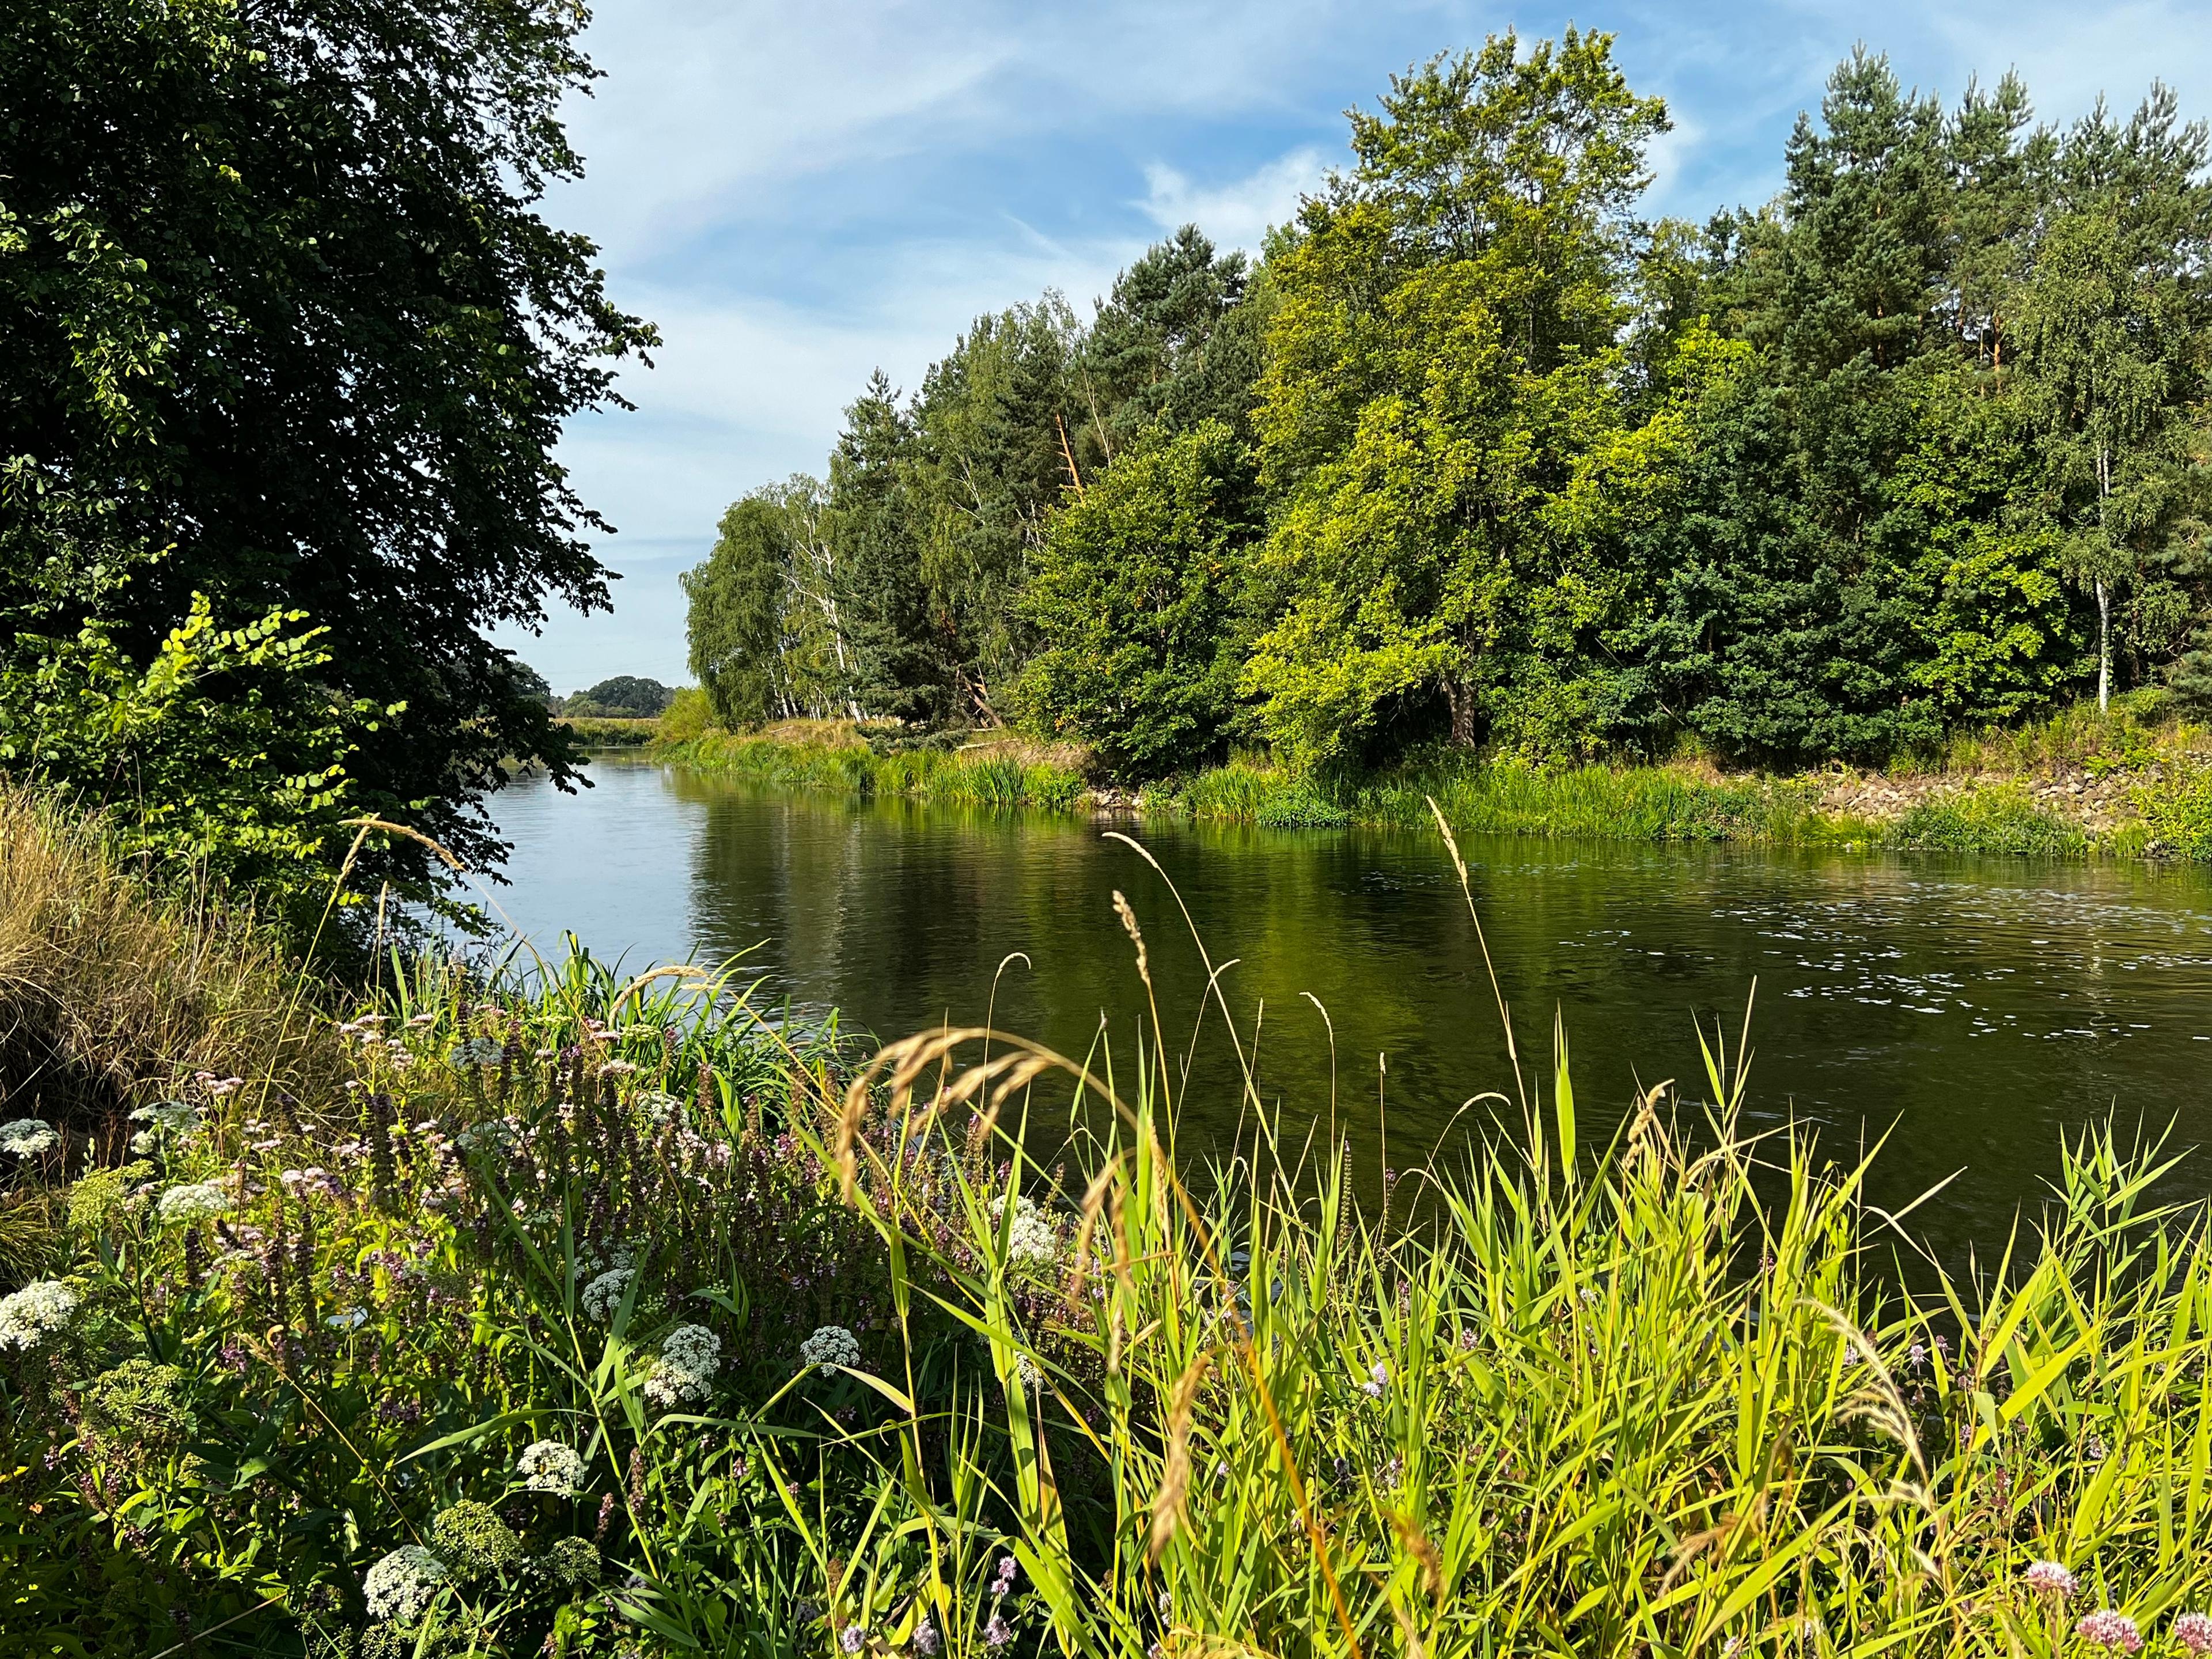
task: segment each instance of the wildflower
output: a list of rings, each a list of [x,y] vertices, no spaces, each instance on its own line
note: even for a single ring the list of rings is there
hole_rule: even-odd
[[[2109,1449],[2100,1436],[2092,1431],[2084,1436],[2080,1443],[2081,1451],[2085,1461],[2094,1463],[2101,1463],[2109,1455]]]
[[[160,1219],[166,1225],[189,1225],[228,1214],[233,1207],[232,1200],[218,1183],[211,1182],[196,1184],[180,1184],[169,1187],[161,1194],[158,1204]]]
[[[487,1037],[475,1037],[460,1042],[447,1055],[447,1064],[458,1072],[492,1066],[501,1063],[504,1054],[503,1045],[496,1039]]]
[[[839,1633],[839,1644],[842,1652],[848,1655],[858,1655],[866,1644],[866,1637],[865,1628],[857,1623],[847,1624]]]
[[[703,1327],[688,1324],[678,1327],[663,1342],[661,1358],[645,1385],[646,1395],[654,1403],[668,1408],[687,1401],[704,1401],[711,1393],[714,1376],[720,1365],[720,1340]]]
[[[519,1458],[514,1470],[530,1490],[548,1493],[571,1500],[580,1495],[586,1476],[586,1466],[582,1456],[565,1443],[544,1439],[527,1446]]]
[[[59,1280],[37,1280],[0,1299],[0,1350],[16,1349],[27,1352],[40,1346],[47,1337],[64,1330],[79,1304],[78,1293]]]
[[[1381,1400],[1387,1391],[1390,1378],[1389,1370],[1386,1362],[1378,1361],[1371,1369],[1367,1379],[1359,1385],[1361,1392],[1376,1400]]]
[[[617,1267],[602,1273],[584,1287],[580,1299],[586,1315],[599,1323],[611,1322],[635,1274],[632,1268]]]
[[[1011,1593],[1017,1571],[1017,1561],[1012,1555],[1001,1556],[989,1593],[997,1597],[1002,1597]]]
[[[454,1137],[454,1145],[465,1152],[483,1151],[490,1153],[511,1154],[515,1146],[515,1134],[503,1120],[489,1119],[463,1127]]]
[[[514,1530],[487,1505],[474,1500],[463,1499],[438,1514],[432,1523],[432,1536],[441,1558],[454,1577],[464,1581],[485,1577],[518,1566],[523,1559],[522,1546]]]
[[[940,1645],[940,1638],[931,1617],[926,1613],[913,1632],[911,1639],[912,1650],[922,1659],[933,1659]]]
[[[597,1583],[603,1567],[599,1553],[591,1540],[574,1535],[558,1539],[537,1565],[556,1582],[572,1589]]]
[[[426,1027],[435,1023],[437,1017],[435,1013],[428,1012],[422,1012],[411,1016],[407,1022],[410,1026],[417,1027]]]
[[[994,1611],[988,1620],[983,1633],[987,1645],[994,1649],[1006,1646],[1013,1640],[1013,1632],[1000,1613]]]
[[[823,1376],[832,1376],[837,1369],[857,1369],[861,1357],[859,1345],[850,1330],[836,1325],[817,1328],[801,1346],[800,1357],[804,1364],[817,1367]]]
[[[611,1060],[598,1066],[598,1073],[602,1076],[618,1077],[635,1073],[638,1068],[635,1063],[619,1060]]]
[[[1058,1258],[1060,1247],[1060,1230],[1049,1212],[1041,1208],[1034,1200],[1024,1195],[1017,1197],[1007,1253],[1009,1267],[1048,1267]],[[1003,1195],[994,1200],[991,1212],[994,1225],[1003,1222],[1006,1198]]]
[[[2132,1654],[2139,1650],[2143,1644],[2134,1620],[2107,1607],[2086,1615],[2075,1626],[2075,1634],[2093,1644]]]
[[[371,1567],[364,1581],[364,1592],[370,1616],[404,1626],[415,1624],[428,1609],[447,1575],[443,1564],[428,1548],[410,1544],[391,1552]]]
[[[684,1110],[684,1102],[664,1091],[647,1091],[636,1095],[632,1104],[656,1123],[666,1121],[672,1118],[680,1119]]]
[[[29,1158],[49,1151],[59,1145],[59,1134],[47,1124],[37,1118],[23,1118],[0,1125],[0,1152],[10,1153],[21,1158]]]
[[[180,1140],[189,1139],[199,1126],[198,1109],[185,1102],[165,1099],[132,1111],[130,1121],[146,1123],[150,1127],[133,1136],[130,1148],[134,1156],[143,1156],[156,1150],[163,1135],[173,1135]]]
[[[2061,1564],[2054,1560],[2039,1560],[2025,1570],[2024,1579],[2029,1587],[2039,1592],[2052,1594],[2063,1601],[2071,1596],[2077,1589],[2077,1582],[2074,1575]]]
[[[2176,1618],[2172,1627],[2174,1638],[2193,1656],[2202,1656],[2212,1650],[2212,1617],[2202,1612],[2185,1612]]]

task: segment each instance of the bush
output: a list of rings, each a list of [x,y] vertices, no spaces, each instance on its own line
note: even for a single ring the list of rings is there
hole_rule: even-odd
[[[125,852],[143,857],[173,878],[205,878],[258,901],[303,941],[315,931],[352,838],[347,828],[349,728],[374,730],[377,720],[400,711],[333,702],[319,674],[330,659],[319,629],[298,630],[302,613],[274,611],[249,628],[218,629],[204,598],[195,594],[188,617],[165,637],[146,666],[132,664],[105,625],[88,623],[74,640],[34,641],[41,649],[0,662],[0,769],[103,813],[106,830]]]
[[[2212,766],[2177,757],[2166,764],[2164,776],[2138,786],[2131,794],[2151,838],[2146,850],[2192,862],[2212,861]]]

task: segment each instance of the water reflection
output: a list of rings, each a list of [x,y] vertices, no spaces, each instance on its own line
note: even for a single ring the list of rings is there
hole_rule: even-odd
[[[1693,1021],[1722,1022],[1732,1042],[1755,980],[1753,1096],[1765,1118],[1814,1117],[1840,1152],[1890,1130],[1876,1200],[1893,1204],[1963,1165],[1969,1172],[1923,1219],[1940,1248],[1992,1237],[2053,1167],[2058,1133],[2113,1108],[2197,1140],[2212,1124],[2204,1063],[2212,1016],[2212,883],[2195,871],[1487,841],[1465,848],[1499,978],[1520,1030],[1524,1061],[1547,1067],[1555,1007],[1570,1034],[1578,1096],[1602,1133],[1641,1084],[1703,1079]],[[1101,1025],[1126,1044],[1143,1004],[1110,894],[1124,890],[1144,923],[1164,1010],[1179,1054],[1200,1015],[1206,975],[1173,896],[1139,855],[1083,822],[980,817],[905,805],[771,796],[633,763],[600,762],[596,789],[572,798],[526,781],[501,801],[500,822],[517,846],[502,902],[541,945],[570,927],[603,955],[713,959],[752,946],[769,995],[893,1036],[939,1022],[980,1022],[996,983],[997,1022],[1079,1054]],[[1332,1113],[1329,1015],[1334,1026],[1334,1111],[1364,1170],[1419,1161],[1470,1097],[1514,1085],[1477,939],[1442,847],[1417,835],[1146,825],[1138,833],[1174,878],[1217,965],[1267,1097],[1297,1127]],[[1239,1094],[1217,1016],[1199,1044],[1184,1133],[1220,1140],[1236,1133]]]

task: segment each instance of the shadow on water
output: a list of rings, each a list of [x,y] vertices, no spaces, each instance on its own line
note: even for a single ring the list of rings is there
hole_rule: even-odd
[[[1894,1206],[1960,1168],[1966,1172],[1914,1219],[1942,1255],[1993,1245],[2056,1168],[2060,1133],[2112,1112],[2197,1144],[2212,1127],[2212,879],[2193,869],[1474,839],[1462,847],[1525,1060],[1547,1073],[1553,1010],[1565,1018],[1587,1139],[1610,1132],[1639,1086],[1675,1078],[1689,1099],[1705,1092],[1694,1020],[1736,1034],[1753,980],[1752,1126],[1810,1119],[1840,1158],[1888,1130],[1869,1196]],[[1124,890],[1143,923],[1177,1064],[1200,1018],[1206,977],[1171,894],[1139,855],[1085,821],[983,817],[911,804],[758,793],[712,779],[606,757],[580,797],[525,780],[500,800],[498,820],[516,847],[501,903],[542,948],[569,928],[601,955],[714,960],[755,945],[766,996],[892,1037],[940,1022],[981,1023],[996,993],[995,1022],[1080,1057],[1104,1019],[1123,1065],[1143,1000],[1110,895]],[[1331,1042],[1316,998],[1334,1022],[1335,1113],[1364,1186],[1425,1159],[1473,1096],[1512,1092],[1512,1076],[1476,940],[1444,848],[1433,835],[1153,824],[1132,826],[1175,879],[1217,964],[1243,1036],[1255,1041],[1261,1091],[1294,1132],[1331,1117]],[[1184,1149],[1227,1146],[1242,1116],[1231,1051],[1208,1010],[1182,1121]]]

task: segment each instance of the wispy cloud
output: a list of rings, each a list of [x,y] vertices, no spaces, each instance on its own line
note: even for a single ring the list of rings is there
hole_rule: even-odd
[[[1258,252],[1267,230],[1294,219],[1302,197],[1317,189],[1332,161],[1318,146],[1304,146],[1243,176],[1211,187],[1198,185],[1183,171],[1162,161],[1152,163],[1144,170],[1148,191],[1139,204],[1148,218],[1164,231],[1194,222],[1219,246]]]

